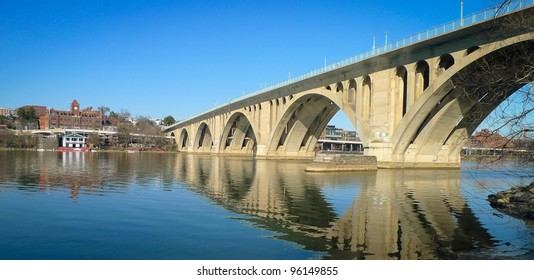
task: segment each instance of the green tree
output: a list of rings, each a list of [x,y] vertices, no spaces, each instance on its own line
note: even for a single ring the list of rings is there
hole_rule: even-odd
[[[19,108],[17,111],[17,115],[20,119],[24,119],[24,121],[27,117],[27,114],[25,108]]]
[[[113,111],[110,111],[109,116],[109,118],[116,119],[118,119],[118,114]]]
[[[162,121],[165,126],[169,126],[177,122],[176,121],[171,115],[169,115],[167,116],[162,120],[164,121]]]
[[[31,128],[35,128],[37,125],[37,118],[36,113],[34,107],[30,106],[29,107],[23,108],[19,108],[17,111],[17,116],[19,117],[21,125],[24,127],[28,126]]]
[[[26,115],[26,119],[27,117],[28,121],[35,121],[37,118],[36,113],[34,107],[29,107],[26,112],[27,112]]]

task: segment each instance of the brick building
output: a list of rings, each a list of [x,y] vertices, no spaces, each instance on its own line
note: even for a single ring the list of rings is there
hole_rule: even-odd
[[[466,147],[483,148],[491,148],[495,149],[506,148],[515,148],[515,141],[511,141],[510,139],[506,138],[495,132],[493,132],[486,128],[485,128],[480,131],[474,134],[465,145]]]
[[[91,107],[81,110],[80,105],[76,99],[71,104],[70,111],[66,111],[51,109],[44,115],[39,118],[40,129],[64,128],[73,129],[102,129],[102,116],[100,112],[92,109]]]
[[[45,106],[27,105],[22,107],[21,107],[16,110],[15,113],[16,115],[18,111],[18,110],[22,109],[28,111],[29,108],[32,107],[33,107],[35,112],[35,116],[38,118],[44,115],[46,115],[47,111],[47,110],[46,106]]]

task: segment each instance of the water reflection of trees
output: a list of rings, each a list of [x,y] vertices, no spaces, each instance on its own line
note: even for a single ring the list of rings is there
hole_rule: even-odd
[[[164,154],[148,153],[144,154],[110,153],[68,153],[20,151],[0,151],[0,186],[7,188],[16,188],[27,192],[60,191],[68,192],[71,199],[77,199],[82,195],[95,195],[100,196],[115,193],[126,193],[126,188],[130,187],[132,183],[142,186],[152,186],[157,185],[165,188],[174,185],[174,177],[173,170],[162,167],[174,165],[174,157]]]
[[[484,247],[493,247],[495,242],[468,206],[460,190],[460,175],[458,170],[382,170],[352,174],[308,174],[304,172],[304,165],[296,162],[260,161],[205,156],[177,155],[175,168],[178,180],[187,181],[193,191],[200,193],[232,211],[250,216],[249,220],[256,226],[278,233],[277,238],[294,242],[305,249],[326,252],[325,258],[340,259],[433,259],[454,257],[456,253]],[[353,199],[350,207],[341,215],[336,214],[329,199],[324,195],[324,189],[340,185],[352,185],[360,191]]]

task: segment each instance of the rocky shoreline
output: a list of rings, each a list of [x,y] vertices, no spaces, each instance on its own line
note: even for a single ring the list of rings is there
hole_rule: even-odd
[[[514,187],[509,190],[504,191],[489,195],[488,200],[491,206],[496,209],[502,212],[507,214],[518,218],[530,220],[534,220],[534,181],[530,185],[526,186],[518,186]]]

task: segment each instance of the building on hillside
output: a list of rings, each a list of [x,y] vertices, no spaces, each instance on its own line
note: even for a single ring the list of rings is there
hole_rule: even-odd
[[[15,119],[14,126],[18,129],[24,130],[33,129],[38,129],[39,127],[38,121],[40,117],[46,114],[46,106],[27,105],[18,108],[14,111],[12,115]],[[19,111],[23,113],[22,115],[19,115]],[[30,112],[32,111],[34,112],[31,115]]]
[[[490,131],[487,129],[482,129],[482,130],[474,134],[469,140],[466,145],[466,147],[477,148],[515,148],[515,142],[495,132]]]
[[[0,108],[0,115],[2,115],[6,117],[15,117],[16,115],[16,111],[15,109],[5,108]]]
[[[40,129],[51,129],[55,128],[74,129],[81,129],[102,130],[102,120],[103,120],[101,112],[94,110],[90,107],[82,110],[77,100],[74,100],[71,104],[69,111],[66,111],[51,109],[44,115],[39,118]]]
[[[28,111],[29,108],[32,107],[34,108],[35,114],[36,117],[39,118],[44,115],[46,115],[47,111],[47,107],[45,106],[27,105],[16,109],[14,116],[15,115],[16,115],[18,110],[23,109],[27,111]]]
[[[156,124],[156,125],[161,126],[163,125],[163,120],[159,118],[155,118],[157,119],[152,119],[150,120]]]

